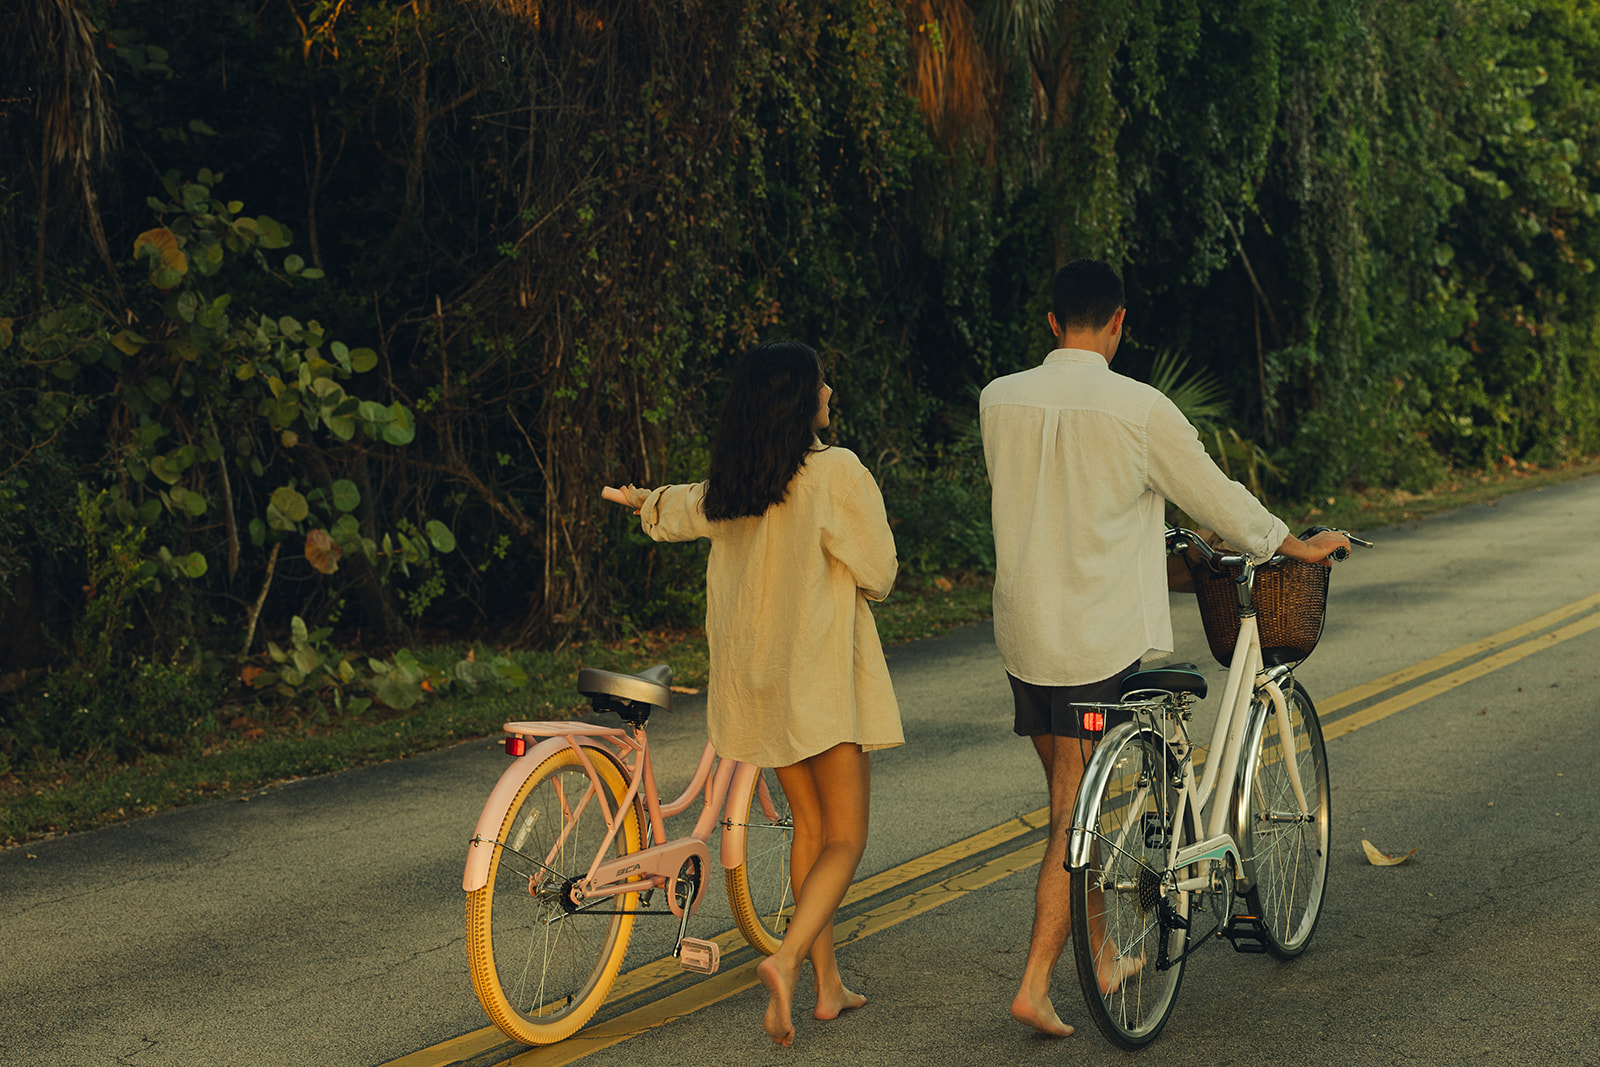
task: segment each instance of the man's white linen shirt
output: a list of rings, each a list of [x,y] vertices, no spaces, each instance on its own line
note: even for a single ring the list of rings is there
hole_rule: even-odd
[[[980,394],[980,417],[986,464],[992,489],[992,517],[996,551],[995,639],[1007,671],[1024,682],[1052,686],[1082,685],[1107,679],[1134,661],[1171,653],[1173,644],[1164,549],[1164,498],[1175,502],[1196,521],[1221,533],[1233,547],[1260,561],[1272,556],[1289,532],[1246,488],[1227,478],[1205,452],[1193,427],[1159,390],[1111,371],[1105,356],[1089,350],[1056,349],[1038,367],[994,380]]]

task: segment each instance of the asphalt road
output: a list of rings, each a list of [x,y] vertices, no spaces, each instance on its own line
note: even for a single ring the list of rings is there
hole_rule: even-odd
[[[1009,734],[1009,697],[987,625],[890,651],[909,744],[874,757],[873,833],[860,877],[875,889],[845,908],[840,962],[869,1005],[828,1025],[811,1021],[802,996],[795,1049],[776,1051],[758,1030],[765,995],[748,985],[749,954],[729,956],[717,978],[692,977],[609,1005],[576,1040],[532,1052],[489,1034],[466,973],[460,871],[477,809],[506,762],[492,740],[0,852],[0,1063],[24,1065],[311,1065],[583,1062],[594,1067],[680,1063],[931,1065],[1106,1063],[1128,1059],[1098,1036],[1083,1010],[1069,959],[1058,972],[1056,1005],[1080,1033],[1064,1040],[1038,1038],[1006,1017],[1025,955],[1040,832],[1012,822],[1043,807],[1043,781],[1030,746]],[[1338,1064],[1600,1064],[1600,964],[1595,963],[1600,861],[1600,605],[1507,637],[1504,632],[1600,592],[1600,479],[1591,479],[1368,534],[1380,545],[1335,571],[1324,640],[1300,672],[1330,731],[1334,850],[1324,917],[1309,952],[1286,965],[1214,944],[1191,959],[1174,1018],[1141,1062],[1230,1064],[1297,1059]],[[704,737],[702,704],[690,698],[651,724],[664,791],[682,783]],[[1179,653],[1222,679],[1206,652],[1191,598],[1174,597]],[[665,953],[674,924],[640,922],[628,968]],[[715,892],[691,930],[705,937],[732,927]],[[1361,849],[1364,837],[1386,852],[1418,851],[1402,866],[1371,867]],[[1361,700],[1338,699],[1375,680]],[[961,845],[1007,823],[1013,830]]]

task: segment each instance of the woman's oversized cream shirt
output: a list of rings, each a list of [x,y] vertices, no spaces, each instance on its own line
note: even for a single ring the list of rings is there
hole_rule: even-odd
[[[708,732],[720,755],[768,767],[787,766],[847,741],[868,750],[903,744],[899,712],[868,601],[885,599],[898,569],[895,548],[878,485],[856,456],[845,449],[816,446],[790,483],[785,500],[760,516],[712,522],[700,509],[706,483],[664,486],[653,491],[639,512],[644,531],[659,542],[709,538],[706,627],[710,652]]]

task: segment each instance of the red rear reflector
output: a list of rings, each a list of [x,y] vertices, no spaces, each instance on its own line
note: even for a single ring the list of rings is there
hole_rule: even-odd
[[[509,756],[519,757],[525,755],[527,750],[526,738],[519,736],[508,736],[504,741],[504,750]]]
[[[1083,729],[1089,732],[1100,732],[1104,730],[1106,721],[1104,711],[1085,711],[1082,716],[1082,723]]]

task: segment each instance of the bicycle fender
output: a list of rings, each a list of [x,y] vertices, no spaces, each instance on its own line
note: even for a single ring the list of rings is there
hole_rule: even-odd
[[[1242,893],[1254,887],[1256,879],[1256,866],[1251,834],[1247,799],[1253,788],[1254,762],[1248,754],[1256,752],[1276,712],[1284,708],[1284,697],[1280,687],[1275,682],[1268,682],[1257,690],[1269,699],[1263,704],[1252,704],[1240,750],[1243,756],[1238,771],[1238,783],[1230,798],[1229,821],[1236,841],[1243,843],[1237,875],[1238,891]]]
[[[495,843],[511,804],[526,781],[545,760],[568,746],[568,737],[554,737],[543,740],[514,761],[503,773],[487,798],[470,841],[462,885],[464,891],[471,893],[483,888],[487,883]],[[582,736],[570,738],[589,751],[591,758],[603,758],[615,761],[609,750]]]
[[[1112,769],[1108,760],[1091,758],[1078,790],[1068,837],[1065,865],[1070,870],[1082,869],[1090,863],[1095,834],[1089,829],[1097,824],[1099,816],[1099,798]],[[1096,753],[1114,751],[1123,739],[1139,731],[1139,727],[1134,722],[1125,722],[1115,727],[1104,736],[1097,746]]]
[[[735,802],[747,798],[761,769],[751,764],[739,763],[727,794],[728,800],[719,849],[721,864],[726,869],[734,869],[744,862],[747,833],[745,817],[748,804],[735,811]]]

